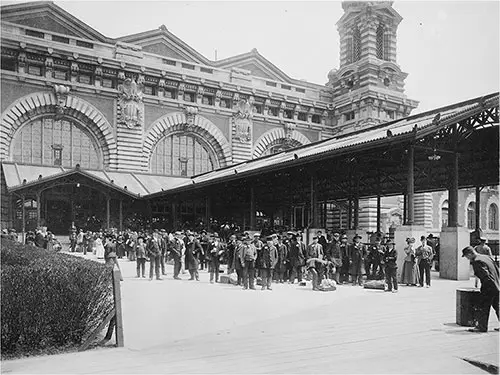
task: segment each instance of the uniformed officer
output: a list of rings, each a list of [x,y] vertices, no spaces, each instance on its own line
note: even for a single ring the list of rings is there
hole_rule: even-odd
[[[362,237],[356,234],[353,239],[353,243],[349,247],[349,262],[350,266],[349,268],[349,272],[352,278],[353,285],[363,286],[363,276],[366,274],[365,269],[366,248],[361,242]]]
[[[349,253],[348,238],[346,234],[343,234],[340,239],[340,246],[339,244],[342,260],[342,264],[340,268],[340,277],[339,284],[343,284],[345,282],[349,282],[349,268],[350,262]]]
[[[398,292],[397,273],[397,252],[395,249],[393,241],[389,239],[386,244],[387,246],[382,255],[383,262],[385,266],[385,271],[387,287],[386,291],[396,293]]]

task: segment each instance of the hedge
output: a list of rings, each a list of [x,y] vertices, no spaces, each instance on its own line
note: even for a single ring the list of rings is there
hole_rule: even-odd
[[[2,239],[0,252],[1,258],[1,348],[3,357],[28,355],[59,351],[74,348],[81,344],[104,319],[114,307],[111,270],[108,266],[92,261],[65,254],[52,252],[32,246],[25,245]]]

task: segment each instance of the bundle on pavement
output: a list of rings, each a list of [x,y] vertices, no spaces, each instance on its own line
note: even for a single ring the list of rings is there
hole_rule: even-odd
[[[371,289],[384,290],[385,288],[385,281],[381,280],[373,280],[369,281],[366,281],[363,286],[363,287],[367,289]]]

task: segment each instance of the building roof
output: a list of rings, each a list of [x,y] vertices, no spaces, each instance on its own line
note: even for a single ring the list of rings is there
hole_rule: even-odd
[[[9,191],[17,191],[35,186],[53,180],[75,174],[80,174],[130,196],[139,197],[171,189],[190,181],[189,179],[178,177],[162,176],[130,172],[109,171],[97,170],[90,170],[78,168],[70,168],[19,164],[10,162],[3,162],[2,165],[7,187]]]

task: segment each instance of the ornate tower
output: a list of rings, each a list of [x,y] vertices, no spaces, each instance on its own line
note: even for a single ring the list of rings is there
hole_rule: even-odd
[[[329,72],[327,85],[333,94],[333,100],[330,108],[333,112],[335,133],[345,134],[350,132],[369,128],[377,124],[408,116],[413,108],[417,108],[418,102],[407,98],[404,92],[404,83],[407,73],[402,72],[396,61],[396,50],[397,28],[402,18],[392,7],[392,1],[369,2],[343,1],[342,6],[345,12],[337,24],[340,36],[340,67]]]

